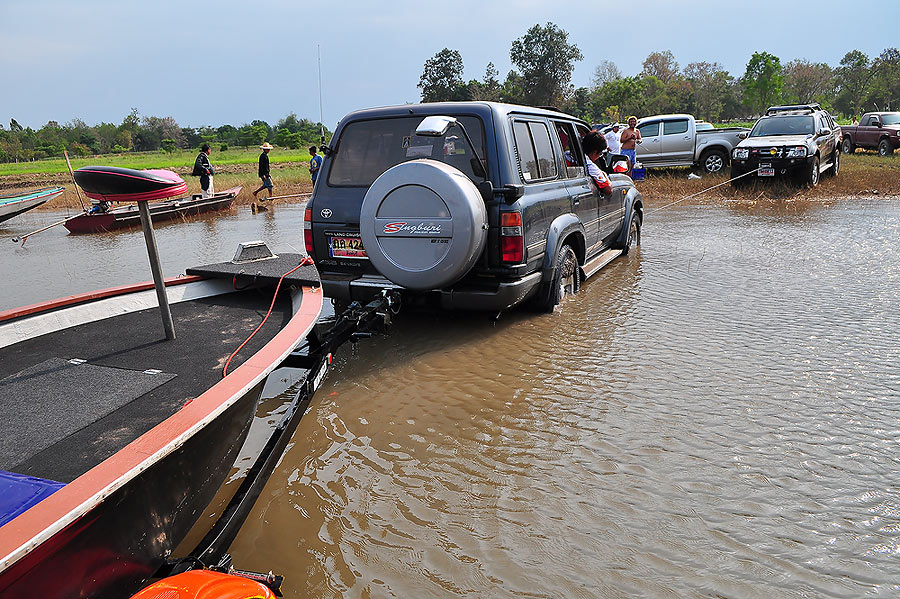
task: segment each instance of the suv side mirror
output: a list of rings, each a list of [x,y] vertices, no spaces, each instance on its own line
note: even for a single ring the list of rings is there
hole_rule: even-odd
[[[747,132],[741,132],[739,133],[738,134],[738,138],[743,140],[747,138],[748,134]]]
[[[831,130],[827,128],[822,128],[817,131],[817,137],[819,137],[826,136],[831,134]]]
[[[428,137],[444,137],[449,129],[457,123],[457,119],[453,117],[436,115],[425,117],[416,129],[416,135]]]

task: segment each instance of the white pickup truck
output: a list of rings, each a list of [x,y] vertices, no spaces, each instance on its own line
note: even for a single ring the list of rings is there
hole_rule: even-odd
[[[695,118],[691,115],[683,114],[668,114],[646,117],[640,120],[637,127],[641,131],[642,143],[637,146],[637,159],[645,167],[697,166],[707,173],[718,173],[728,166],[732,150],[741,140],[740,133],[747,133],[749,129],[741,127],[735,127],[698,130]]]

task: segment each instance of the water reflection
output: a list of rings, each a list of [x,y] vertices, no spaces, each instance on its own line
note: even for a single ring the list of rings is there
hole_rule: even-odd
[[[388,337],[371,340],[344,354],[305,418],[257,510],[232,549],[241,564],[287,572],[291,596],[368,596],[613,597],[658,596],[827,597],[892,596],[898,593],[897,401],[900,397],[897,251],[900,211],[893,205],[851,203],[801,213],[688,206],[657,214],[645,229],[644,246],[632,257],[614,262],[584,287],[581,299],[554,315],[510,314],[495,324],[480,316],[404,314]]]
[[[897,269],[900,203],[842,201],[830,206],[677,206],[648,218],[640,251],[601,270],[559,314],[511,313],[495,324],[482,315],[402,313],[390,334],[343,350],[232,550],[238,567],[285,573],[290,597],[638,597],[892,597],[900,594],[900,489],[897,484],[900,401],[900,273]],[[277,216],[243,214],[196,228],[189,224],[165,231],[166,245],[213,262],[230,255],[237,241],[262,237],[283,248],[300,242],[301,208]],[[66,280],[71,258],[60,255],[44,276]],[[4,277],[22,282],[24,275],[3,261]],[[25,258],[43,266],[35,243]],[[260,418],[277,417],[269,403]]]

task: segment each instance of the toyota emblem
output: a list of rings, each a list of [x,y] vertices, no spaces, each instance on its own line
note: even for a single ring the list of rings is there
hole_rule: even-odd
[[[331,217],[333,213],[331,209],[325,209],[321,210],[321,213],[320,213],[323,218],[329,218]]]

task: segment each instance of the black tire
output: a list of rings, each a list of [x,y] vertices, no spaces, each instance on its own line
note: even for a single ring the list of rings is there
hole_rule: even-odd
[[[815,156],[812,162],[805,173],[805,182],[811,189],[818,185],[820,177],[819,167],[820,165],[820,160],[818,156]]]
[[[852,154],[855,152],[856,148],[852,141],[850,137],[845,137],[842,142],[842,152],[845,154]]]
[[[835,178],[838,174],[840,169],[841,153],[840,149],[835,148],[832,158],[832,166],[828,170],[826,174]]]
[[[624,247],[622,249],[622,255],[628,255],[632,246],[640,246],[640,239],[642,220],[640,214],[636,213],[633,213],[629,226]]]
[[[728,156],[722,149],[712,149],[705,152],[701,157],[700,164],[702,169],[705,173],[712,174],[719,173],[723,171],[725,167],[729,165]]]
[[[579,266],[575,252],[568,244],[564,244],[557,253],[554,272],[548,289],[538,298],[537,307],[542,311],[550,313],[562,302],[566,295],[575,295],[580,291],[581,277]]]
[[[891,156],[894,150],[889,140],[887,139],[882,139],[879,143],[877,149],[879,155],[883,157]]]

